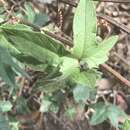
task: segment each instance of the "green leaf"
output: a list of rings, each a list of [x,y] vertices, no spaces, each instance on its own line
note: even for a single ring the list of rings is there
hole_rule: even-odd
[[[28,21],[33,22],[35,18],[35,12],[34,11],[31,3],[26,3],[25,6],[26,12],[25,13],[28,20]]]
[[[9,123],[11,127],[11,130],[19,130],[19,127],[20,123],[18,122],[11,122]]]
[[[123,125],[123,130],[130,130],[130,120],[127,119]]]
[[[86,85],[90,87],[94,87],[97,79],[99,78],[99,74],[98,71],[93,69],[89,70],[89,69],[85,71],[81,71],[80,68],[80,66],[78,60],[73,58],[65,57],[60,58],[62,59],[63,63],[61,66],[61,69],[60,70],[65,78],[69,77],[70,78],[75,82],[79,84],[83,85],[87,86]]]
[[[15,82],[14,77],[14,72],[11,70],[13,69],[8,66],[8,70],[10,70],[10,72],[12,73],[9,74],[7,70],[7,67],[3,64],[0,62],[0,75],[2,78],[6,83],[7,84],[12,87],[14,87],[15,83],[13,82]],[[10,77],[10,74],[13,76]]]
[[[101,123],[106,120],[108,116],[107,111],[107,107],[109,107],[105,105],[105,104],[101,102],[96,104],[95,105],[95,111],[92,116],[90,122],[92,125],[96,125]]]
[[[23,24],[4,24],[3,26],[2,24],[0,28],[13,29],[24,30],[22,31],[26,30],[31,31],[32,30],[31,27]]]
[[[59,110],[59,106],[56,104],[52,103],[49,109],[50,111],[56,114],[57,114]]]
[[[37,81],[34,86],[34,90],[38,90],[42,91],[46,93],[52,93],[61,89],[62,89],[66,87],[66,78],[65,78],[61,76],[56,78],[45,80],[46,79],[41,79],[37,80]]]
[[[78,60],[73,58],[65,57],[60,58],[62,59],[63,63],[61,66],[60,72],[61,71],[62,73],[64,78],[70,77],[68,78],[70,78],[75,82],[79,84],[83,85],[87,86],[86,85],[90,87],[94,87],[97,79],[99,78],[99,73],[95,70],[94,69],[92,70],[93,69],[89,70],[89,69],[85,71],[81,71],[80,68]]]
[[[96,30],[97,32],[96,25],[96,12],[94,6],[93,1],[89,0],[80,0],[80,1],[75,14],[73,27],[74,33],[74,48],[72,49],[72,53],[74,57],[78,58],[78,59],[83,61],[81,62],[86,62],[88,65],[90,69],[94,67],[98,67],[98,65],[105,62],[108,58],[108,53],[109,51],[114,45],[117,41],[119,39],[115,36],[113,36],[107,39],[106,39],[101,43],[97,44],[96,39]],[[81,19],[82,19],[82,21],[78,20]]]
[[[5,82],[9,85],[13,87],[15,84],[15,78],[14,80],[15,76],[15,73],[13,69],[13,68],[19,72],[24,76],[28,77],[28,76],[25,71],[22,70],[13,60],[7,49],[3,48],[5,47],[0,46],[0,75]],[[3,42],[1,38],[0,40],[0,43]]]
[[[110,38],[106,39],[101,43],[92,47],[94,48],[87,51],[87,55],[86,58],[81,59],[86,62],[87,62],[87,63],[89,67],[89,68],[98,67],[98,65],[103,63],[108,59],[108,55],[110,50],[115,44],[117,42],[118,38],[117,36],[111,36]]]
[[[90,94],[90,88],[86,86],[81,85],[78,85],[74,88],[73,92],[74,98],[76,102],[82,102],[80,101],[84,102],[89,98]]]
[[[60,56],[64,56],[70,53],[67,51],[66,50],[62,43],[59,41],[57,41],[53,39],[49,36],[43,33],[37,32],[32,31],[26,28],[27,29],[25,29],[25,25],[19,24],[17,24],[18,28],[15,27],[17,26],[11,25],[0,26],[2,27],[1,28],[3,31],[3,33],[6,37],[8,40],[8,36],[13,36],[17,38],[17,36],[20,37],[24,38],[25,40],[30,41],[38,45],[51,51],[58,54]],[[22,27],[23,25],[23,27],[25,30],[23,30]],[[18,27],[21,26],[21,28]],[[9,26],[9,29],[8,27]]]
[[[0,101],[0,112],[4,112],[3,113],[10,111],[12,107],[12,104],[8,101]]]
[[[19,97],[17,98],[15,106],[16,110],[17,113],[23,115],[30,113],[30,110],[28,104],[28,100],[21,96],[22,97]]]
[[[31,56],[29,56],[22,54],[18,54],[14,55],[12,54],[17,60],[26,65],[29,66],[34,70],[38,71],[45,72],[45,71],[48,66],[47,64],[43,64],[43,63],[39,61],[35,58]]]
[[[34,24],[39,25],[41,27],[47,23],[50,19],[48,15],[42,12],[43,13],[40,13],[35,15]]]
[[[79,64],[77,59],[66,57],[62,57],[61,60],[62,58],[62,63],[60,71],[62,72],[64,77],[67,77],[71,75],[77,71],[79,70]]]
[[[25,55],[21,53],[11,44],[3,37],[1,38],[3,38],[2,41],[4,42],[0,43],[1,45],[2,43],[2,47],[3,46],[8,49],[8,50],[13,57],[14,57],[19,61],[26,65],[30,66],[33,70],[40,71],[45,71],[45,69],[46,69],[48,65],[47,64],[43,64],[43,63],[39,61],[35,58],[34,57]]]
[[[118,107],[114,105],[110,105],[108,108],[108,112],[107,110],[109,120],[110,120],[112,125],[117,128],[118,126],[118,121],[119,117],[126,117],[126,114]]]
[[[74,18],[73,30],[74,32],[74,47],[72,52],[75,57],[79,59],[83,58],[81,57],[86,57],[87,53],[87,51],[92,45],[96,43],[96,12],[94,6],[94,4],[92,0],[80,0],[80,1],[76,10],[76,12]]]
[[[0,45],[7,49],[12,56],[19,55],[20,53],[13,45],[9,43],[3,35],[1,35],[1,40]]]
[[[76,69],[75,71],[71,76],[72,80],[79,84],[80,84],[90,87],[95,87],[96,80],[99,78],[99,73],[95,70],[89,70],[81,72],[79,68],[76,72]]]
[[[67,55],[68,53],[68,51],[66,51],[63,45],[44,34],[37,32],[30,31],[26,30],[16,29],[9,29],[5,27],[1,27],[3,31],[4,36],[5,36],[10,43],[22,53],[28,56],[31,56],[35,58],[41,62],[43,62],[45,64],[55,64],[57,65],[60,61],[59,56]]]
[[[0,130],[11,130],[10,125],[9,127],[9,122],[6,116],[2,114],[0,114]]]
[[[76,109],[74,106],[68,106],[70,107],[66,110],[65,115],[67,117],[72,120],[75,118],[76,114],[77,114]]]
[[[96,104],[95,104],[94,108],[95,112],[92,116],[91,121],[90,121],[92,125],[96,125],[101,123],[107,119],[109,119],[114,127],[118,127],[118,121],[119,117],[126,117],[126,114],[118,107],[112,104],[106,104],[101,102]]]
[[[48,100],[43,99],[40,107],[40,112],[48,112],[50,107],[52,103]]]

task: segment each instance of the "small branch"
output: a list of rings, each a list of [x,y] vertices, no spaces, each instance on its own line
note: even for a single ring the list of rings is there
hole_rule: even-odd
[[[106,64],[102,64],[101,67],[113,75],[120,81],[125,85],[129,87],[130,89],[130,81],[125,78],[116,71]]]

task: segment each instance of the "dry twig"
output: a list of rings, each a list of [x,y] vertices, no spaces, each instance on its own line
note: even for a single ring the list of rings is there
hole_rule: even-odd
[[[130,87],[130,81],[125,78],[116,71],[106,64],[102,64],[101,67],[113,75],[120,81],[125,85],[129,87]]]

